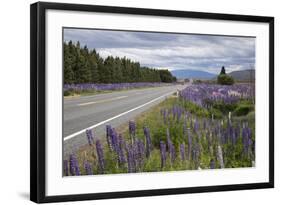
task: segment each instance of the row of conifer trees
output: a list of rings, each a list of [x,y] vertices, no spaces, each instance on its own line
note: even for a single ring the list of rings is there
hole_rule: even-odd
[[[120,83],[143,82],[161,82],[170,83],[176,81],[176,78],[167,70],[162,70],[141,66],[139,62],[135,62],[125,57],[117,57],[109,56],[105,59],[100,56],[98,52],[94,49],[88,49],[87,46],[81,47],[79,42],[75,43],[71,41],[67,42],[64,42],[64,84],[91,83]]]

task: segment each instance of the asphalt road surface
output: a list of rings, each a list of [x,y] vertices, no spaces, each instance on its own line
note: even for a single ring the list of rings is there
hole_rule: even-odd
[[[100,138],[105,137],[105,126],[109,124],[114,127],[118,127],[118,126],[128,122],[129,120],[133,120],[136,116],[162,101],[167,97],[171,95],[178,90],[183,89],[187,85],[174,85],[170,86],[166,86],[153,88],[137,89],[125,91],[121,91],[104,94],[100,94],[91,96],[85,96],[69,98],[64,98],[64,129],[63,137],[64,143],[64,157],[70,153],[77,147],[87,144],[87,139],[85,134],[85,130],[90,128],[94,130],[95,137]]]

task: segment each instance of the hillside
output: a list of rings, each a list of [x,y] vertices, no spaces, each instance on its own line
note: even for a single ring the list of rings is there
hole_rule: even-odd
[[[229,73],[227,73],[235,79],[233,80],[240,81],[245,81],[254,80],[255,78],[255,70],[243,70],[241,71],[234,71]]]

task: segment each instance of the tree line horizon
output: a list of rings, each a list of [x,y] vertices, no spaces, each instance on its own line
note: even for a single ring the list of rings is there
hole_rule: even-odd
[[[68,41],[63,43],[64,61],[64,84],[94,83],[106,84],[107,83],[121,83],[144,82],[156,82],[171,83],[177,80],[168,69],[159,69],[141,66],[139,62],[133,61],[125,56],[121,58],[117,57],[109,56],[103,59],[98,52],[94,49],[89,49],[86,44],[84,47],[80,47],[80,42],[73,43],[72,41]]]

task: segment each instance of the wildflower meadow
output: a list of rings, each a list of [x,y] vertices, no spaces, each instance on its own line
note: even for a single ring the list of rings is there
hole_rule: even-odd
[[[89,143],[81,148],[74,149],[72,153],[65,157],[63,164],[64,176],[90,175],[105,174],[167,171],[217,169],[251,167],[255,166],[255,92],[255,88],[253,83],[239,83],[232,85],[224,85],[199,83],[200,84],[189,84],[182,90],[167,98],[162,102],[134,119],[129,120],[124,128],[121,129],[113,127],[108,123],[105,130],[103,138],[95,136],[95,129],[86,130],[85,135]]]

